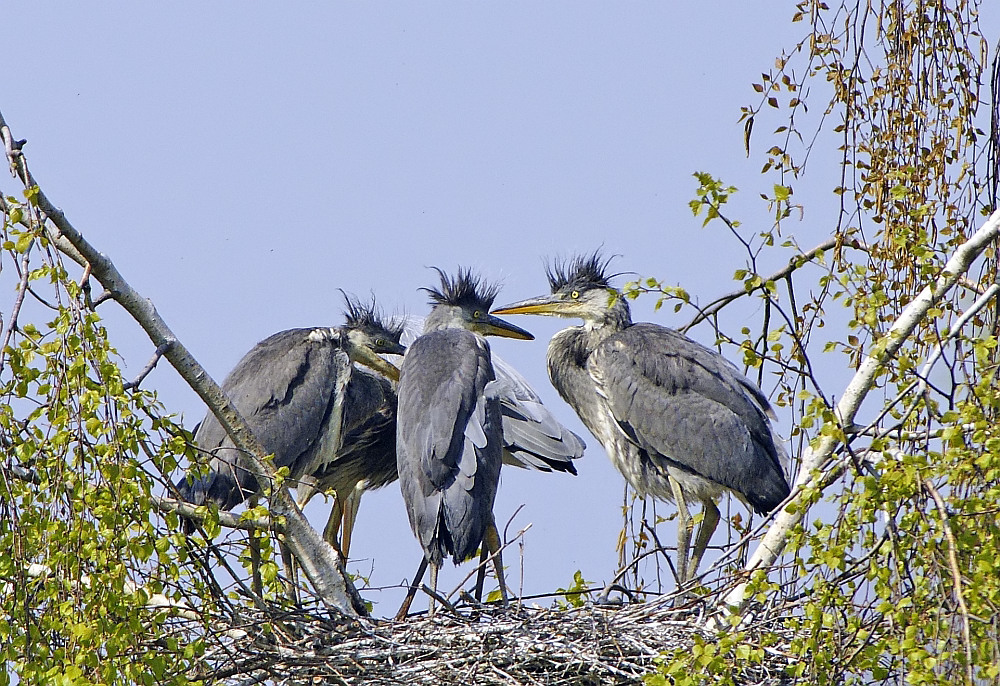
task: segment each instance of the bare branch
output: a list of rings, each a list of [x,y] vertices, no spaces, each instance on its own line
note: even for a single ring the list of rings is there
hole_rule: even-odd
[[[47,197],[31,175],[21,150],[23,142],[14,139],[8,125],[0,112],[0,134],[12,172],[32,195],[33,204],[41,214],[41,221],[53,245],[86,268],[90,268],[91,274],[140,325],[157,347],[168,345],[165,356],[189,385],[213,412],[238,448],[246,455],[252,469],[263,476],[262,486],[272,486],[270,506],[273,513],[286,521],[286,540],[320,598],[331,607],[349,616],[356,616],[364,611],[364,605],[345,573],[337,554],[312,527],[296,505],[286,486],[272,488],[276,483],[274,469],[266,458],[267,454],[246,423],[217,384],[178,340],[150,301],[142,297],[123,277],[111,260],[94,248]]]
[[[846,245],[861,250],[867,251],[868,247],[863,243],[855,239],[841,243],[839,238],[834,236],[805,253],[796,256],[789,260],[788,265],[762,280],[764,284],[786,278],[796,270],[822,253],[835,247],[839,244]],[[682,333],[686,332],[699,323],[716,314],[732,301],[750,294],[755,290],[739,289],[717,298],[699,311],[693,320],[678,329]]]
[[[956,284],[979,255],[1000,236],[1000,210],[993,213],[980,229],[956,250],[938,277],[921,291],[904,309],[883,338],[874,344],[868,356],[862,361],[835,408],[835,414],[841,427],[852,426],[863,401],[873,386],[878,374],[897,353],[907,338],[927,315],[928,310]],[[814,488],[822,488],[830,475],[829,461],[842,440],[836,435],[843,432],[834,432],[822,436],[802,454],[800,469],[791,495],[774,517],[774,522],[747,561],[745,569],[750,570],[773,565],[783,550],[791,530],[801,521],[809,509],[801,503],[803,493]],[[721,600],[721,605],[741,611],[746,599],[747,585],[745,581],[736,587]],[[787,507],[791,502],[796,504],[793,512]]]
[[[966,657],[967,682],[971,685],[975,683],[974,670],[975,663],[973,659],[969,613],[963,594],[961,576],[956,551],[958,547],[954,534],[949,524],[949,516],[944,502],[940,494],[929,480],[925,480],[923,485],[934,501],[941,519],[942,528],[948,543],[948,553],[949,567],[951,572],[954,592],[961,613],[963,632],[963,639]]]
[[[243,530],[249,532],[265,530],[270,530],[279,532],[283,531],[283,527],[276,521],[268,517],[257,517],[249,518],[229,512],[220,511],[217,518],[220,525],[227,528]],[[174,512],[188,519],[200,522],[204,520],[204,515],[198,512],[199,506],[180,500],[170,498],[153,496],[152,500],[159,510],[166,513]]]
[[[172,343],[166,342],[157,346],[153,356],[147,364],[133,380],[122,384],[125,390],[137,388],[144,378],[153,370],[160,359],[167,351]]]

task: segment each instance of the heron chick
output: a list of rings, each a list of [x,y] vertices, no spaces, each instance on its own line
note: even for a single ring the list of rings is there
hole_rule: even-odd
[[[345,443],[382,405],[382,385],[375,376],[355,370],[354,361],[396,381],[400,372],[379,354],[402,354],[406,349],[399,343],[402,324],[384,319],[374,303],[366,304],[346,296],[345,322],[341,327],[301,328],[279,332],[256,344],[239,362],[223,382],[222,389],[245,419],[264,449],[274,456],[275,468],[288,467],[293,483],[317,471],[340,473],[328,484],[340,493],[350,491],[361,478],[381,482],[383,472],[395,473],[394,459],[373,463],[343,462],[351,468],[337,469]],[[260,483],[213,413],[209,412],[193,433],[199,449],[212,455],[206,475],[192,479],[182,478],[176,486],[182,498],[197,505],[213,502],[226,511],[261,491]]]
[[[715,501],[728,490],[758,513],[771,512],[790,492],[783,464],[788,458],[770,422],[774,415],[763,392],[720,354],[667,327],[649,323],[633,323],[627,301],[610,283],[606,260],[597,252],[550,266],[547,271],[551,293],[494,309],[497,314],[538,314],[583,319],[584,325],[563,329],[551,339],[546,356],[550,380],[562,398],[573,407],[592,434],[601,442],[615,467],[640,495],[675,501],[678,509],[677,577],[682,585],[693,578],[721,515]],[[687,505],[694,500],[703,503],[703,520],[688,560],[693,524]]]
[[[468,270],[460,270],[453,279],[437,268],[441,281],[440,289],[429,288],[432,310],[425,322],[425,332],[410,345],[402,363],[398,389],[397,460],[401,490],[412,529],[424,552],[424,562],[431,567],[431,587],[436,591],[438,571],[445,557],[451,556],[456,565],[473,555],[481,544],[494,555],[500,549],[492,509],[498,485],[504,447],[500,396],[505,392],[496,377],[486,336],[493,335],[532,341],[533,335],[488,313],[499,287],[484,284]],[[506,601],[506,590],[500,565],[494,556],[501,591]]]
[[[362,368],[356,369],[348,388],[347,408],[357,409],[356,415],[363,418],[362,422],[345,421],[349,429],[337,460],[320,468],[306,479],[314,488],[300,487],[298,502],[301,509],[316,492],[336,491],[336,496],[324,537],[339,548],[345,561],[348,555],[361,498],[366,491],[381,487],[398,479],[396,463],[396,431],[397,399],[395,387],[383,376],[372,374]],[[503,464],[534,471],[577,474],[574,461],[583,456],[585,445],[582,439],[559,422],[549,411],[524,377],[494,352],[492,362],[496,375],[506,391],[500,398],[503,430]],[[415,340],[424,329],[424,318],[408,316],[403,319],[404,327],[401,342],[405,345]],[[353,475],[358,478],[352,491],[343,489]],[[338,539],[337,528],[342,525],[343,535]]]

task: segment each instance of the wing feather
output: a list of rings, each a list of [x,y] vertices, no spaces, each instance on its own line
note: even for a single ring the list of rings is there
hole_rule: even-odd
[[[457,563],[474,553],[480,542],[492,509],[500,470],[501,430],[498,401],[487,398],[486,385],[494,379],[488,348],[473,334],[464,330],[448,329],[429,333],[415,340],[404,357],[398,391],[397,452],[401,487],[412,527],[430,561],[438,565],[444,556],[451,555]]]
[[[273,455],[276,467],[289,466],[297,473],[298,463],[317,442],[332,403],[332,397],[338,378],[351,368],[346,354],[327,336],[316,333],[330,330],[294,329],[276,334],[259,343],[244,356],[223,382],[223,390],[246,420],[263,447]],[[208,413],[197,429],[195,439],[201,449],[213,453],[208,476],[190,485],[184,481],[179,485],[183,497],[196,503],[212,500],[224,509],[230,509],[257,490],[256,479],[239,465],[242,461],[223,428],[212,413]]]
[[[624,434],[655,461],[659,459],[738,492],[757,510],[770,510],[789,493],[767,417],[768,405],[762,393],[721,355],[669,329],[651,324],[637,324],[605,340],[590,357],[587,367],[599,393]]]

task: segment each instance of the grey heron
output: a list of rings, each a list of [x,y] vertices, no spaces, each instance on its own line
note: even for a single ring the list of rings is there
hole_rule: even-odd
[[[336,547],[345,563],[349,555],[353,532],[361,497],[365,491],[381,488],[393,482],[398,478],[395,443],[397,397],[393,383],[386,377],[371,373],[364,369],[356,369],[347,388],[345,406],[350,409],[349,418],[345,418],[345,433],[337,459],[322,464],[310,475],[302,479],[298,491],[297,503],[302,509],[315,494],[334,492],[334,503],[324,531],[324,539]]]
[[[337,541],[337,528],[342,525],[343,533],[339,540],[339,549],[346,561],[350,549],[353,527],[364,491],[382,487],[398,479],[396,464],[396,426],[397,398],[394,386],[386,379],[358,368],[348,388],[348,406],[365,421],[350,424],[338,460],[324,464],[305,481],[311,483],[300,488],[299,503],[301,508],[317,492],[335,490],[337,494],[324,537],[334,545]],[[524,377],[498,355],[492,354],[492,360],[495,372],[505,391],[500,399],[503,433],[503,464],[536,471],[577,473],[573,461],[583,456],[585,445],[583,440],[556,420]],[[401,342],[404,346],[414,342],[424,327],[424,318],[409,316],[405,319]],[[374,379],[356,385],[362,390],[355,400],[355,379],[370,377]],[[356,479],[353,490],[342,488]]]
[[[328,475],[330,487],[345,497],[362,478],[375,483],[387,483],[395,478],[395,461],[393,453],[380,460],[341,459],[343,444],[356,438],[384,405],[388,381],[354,368],[354,361],[392,379],[398,379],[398,370],[379,354],[402,354],[406,350],[399,342],[402,324],[384,320],[373,301],[369,306],[346,296],[345,323],[340,327],[291,329],[274,334],[253,347],[227,376],[222,387],[263,445],[274,456],[275,467],[288,467],[291,479],[297,481],[319,470]],[[225,511],[260,492],[257,477],[243,466],[243,460],[215,416],[210,412],[195,430],[195,440],[201,450],[211,453],[207,474],[190,482],[186,477],[176,484],[181,498],[198,505],[212,501]]]
[[[401,366],[398,390],[397,461],[401,490],[412,529],[422,548],[425,562],[431,569],[431,587],[436,591],[438,571],[444,558],[450,555],[456,565],[473,555],[480,545],[495,555],[500,549],[492,509],[499,481],[503,448],[503,421],[500,398],[504,394],[503,383],[496,380],[487,334],[532,341],[533,335],[488,313],[499,289],[481,282],[470,270],[460,270],[453,279],[438,269],[442,288],[427,288],[433,307],[425,322],[425,332],[410,345]],[[501,591],[506,601],[506,590],[499,561],[494,557]]]
[[[548,346],[547,363],[550,381],[605,449],[613,464],[640,495],[676,501],[679,521],[677,553],[678,580],[682,585],[694,577],[720,516],[716,500],[728,490],[758,513],[771,512],[790,492],[782,463],[787,457],[769,419],[774,415],[763,392],[720,354],[667,327],[651,323],[633,323],[627,301],[609,282],[608,261],[597,252],[551,265],[547,270],[551,293],[494,309],[497,314],[539,314],[583,319],[584,325],[567,328],[554,335]],[[703,503],[703,519],[688,563],[693,526],[687,503],[694,501]]]

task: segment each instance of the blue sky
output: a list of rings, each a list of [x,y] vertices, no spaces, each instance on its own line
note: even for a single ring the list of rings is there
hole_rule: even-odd
[[[794,4],[731,0],[713,3],[610,2],[406,3],[192,3],[149,4],[11,3],[5,35],[8,79],[0,105],[47,195],[156,307],[184,343],[218,381],[254,343],[281,328],[340,323],[340,288],[363,296],[373,291],[387,310],[426,314],[426,298],[417,288],[436,283],[431,267],[471,266],[503,284],[500,303],[544,292],[544,259],[605,247],[616,269],[683,285],[703,303],[734,288],[731,275],[747,261],[738,243],[718,228],[703,229],[688,207],[696,186],[692,172],[708,171],[741,188],[732,212],[750,221],[769,221],[757,196],[774,182],[759,176],[767,132],[782,122],[758,119],[754,155],[746,159],[738,108],[760,99],[750,86],[806,28],[788,22]],[[524,593],[545,592],[570,583],[575,569],[597,582],[614,574],[623,485],[598,444],[547,383],[544,360],[547,339],[565,324],[542,318],[515,319],[539,338],[536,342],[496,341],[493,349],[521,369],[559,418],[589,442],[578,478],[505,471],[495,511],[501,527],[522,503],[512,531],[532,522],[523,550]],[[350,566],[381,587],[409,578],[420,557],[395,485],[364,499]],[[145,382],[191,428],[205,410],[172,370],[162,364]],[[139,370],[153,351],[148,339],[111,304],[100,309],[130,370]],[[809,209],[795,233],[806,248],[820,241],[831,224]],[[648,298],[634,305],[635,318],[678,324],[667,309],[655,314]],[[398,592],[369,593],[379,615],[394,612]],[[811,207],[832,206],[833,179],[817,183]],[[519,589],[522,564],[516,546],[508,555],[510,584]],[[449,589],[467,572],[448,569],[440,585]],[[710,345],[715,335],[701,327],[691,335]],[[310,505],[313,521],[325,519],[326,506]],[[674,524],[663,524],[660,538],[673,542]]]

